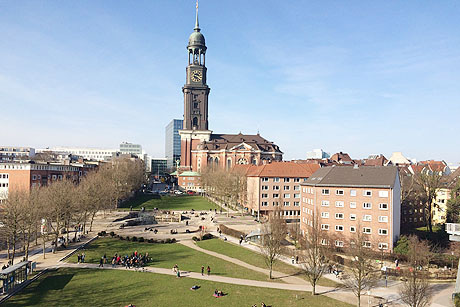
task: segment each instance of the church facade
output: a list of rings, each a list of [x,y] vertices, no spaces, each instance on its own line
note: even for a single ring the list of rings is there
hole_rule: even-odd
[[[267,140],[258,134],[254,135],[236,134],[215,134],[208,128],[208,100],[210,89],[207,84],[206,53],[207,49],[204,36],[201,32],[199,25],[197,8],[194,32],[190,35],[187,48],[188,52],[188,64],[186,70],[186,83],[182,89],[184,96],[184,116],[183,129],[179,131],[181,138],[181,171],[189,171],[200,172],[208,167],[229,169],[238,164],[248,164],[259,165],[269,163],[273,161],[282,161],[283,154],[277,145]]]

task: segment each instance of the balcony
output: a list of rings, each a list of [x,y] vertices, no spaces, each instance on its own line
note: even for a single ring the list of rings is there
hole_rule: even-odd
[[[460,242],[460,224],[456,223],[446,223],[446,232],[450,234],[449,239],[449,240],[454,241]]]

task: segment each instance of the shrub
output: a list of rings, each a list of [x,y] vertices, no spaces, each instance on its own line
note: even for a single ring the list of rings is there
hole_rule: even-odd
[[[229,235],[236,238],[240,238],[241,236],[245,237],[246,235],[246,234],[242,232],[228,227],[220,223],[219,228],[224,234]]]
[[[112,238],[115,236],[115,233],[112,231],[111,230],[110,235]]]
[[[152,239],[148,239],[147,242],[150,243],[155,243],[155,240]]]
[[[201,240],[197,237],[195,236],[191,238],[193,239],[192,240],[196,242]]]
[[[106,231],[102,231],[98,233],[98,236],[106,236],[107,232],[106,234]]]
[[[394,253],[400,254],[403,255],[407,255],[409,250],[409,242],[408,237],[403,235],[400,238],[397,242],[396,246],[394,249]]]
[[[138,238],[135,236],[133,236],[132,239],[133,242],[137,242]]]
[[[126,239],[122,236],[119,236],[120,241],[121,240],[125,240]]]
[[[172,238],[171,241],[171,243],[175,243],[178,241],[174,238]]]
[[[167,244],[171,243],[171,239],[169,238],[168,237],[165,241],[165,243],[169,243]]]
[[[206,240],[211,239],[215,236],[211,235],[213,234],[207,233],[206,234],[202,236],[202,240]]]
[[[144,238],[143,237],[139,237],[138,240],[140,242],[144,242]]]
[[[130,237],[128,236],[126,236],[126,240],[129,241],[130,241]]]

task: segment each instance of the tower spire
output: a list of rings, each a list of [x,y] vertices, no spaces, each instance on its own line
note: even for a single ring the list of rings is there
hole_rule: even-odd
[[[200,31],[199,25],[198,14],[198,9],[199,5],[198,4],[198,0],[196,0],[196,21],[194,30],[198,32]]]

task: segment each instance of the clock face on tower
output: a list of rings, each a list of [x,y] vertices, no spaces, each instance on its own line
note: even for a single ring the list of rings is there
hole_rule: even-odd
[[[191,73],[191,80],[194,82],[200,82],[202,79],[202,71],[198,70],[193,70]]]

